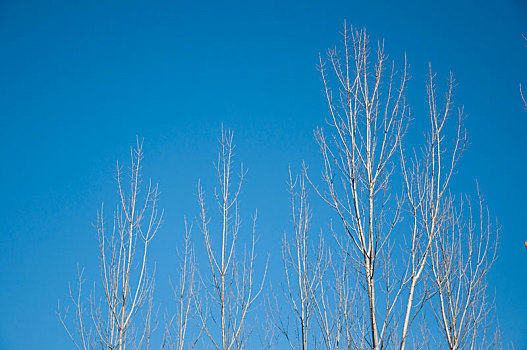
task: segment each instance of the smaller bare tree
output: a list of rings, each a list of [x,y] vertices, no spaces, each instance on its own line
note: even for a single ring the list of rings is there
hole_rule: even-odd
[[[310,246],[309,234],[311,215],[308,202],[305,184],[306,180],[305,169],[299,177],[293,178],[289,169],[289,186],[291,201],[291,214],[293,226],[293,237],[289,238],[285,233],[282,245],[282,253],[286,282],[285,293],[294,315],[294,330],[290,330],[287,324],[278,312],[277,325],[280,332],[285,338],[291,349],[299,349],[306,350],[311,342],[310,333],[316,312],[316,294],[322,286],[322,280],[327,269],[330,264],[330,257],[325,252],[324,240],[321,234],[317,247]],[[327,310],[324,305],[321,309]]]
[[[204,243],[208,258],[209,266],[208,274],[211,279],[212,289],[205,285],[210,302],[197,302],[198,308],[197,313],[199,317],[202,329],[215,348],[225,350],[246,348],[248,337],[252,330],[247,321],[248,315],[262,291],[267,270],[267,263],[260,282],[254,281],[255,262],[256,256],[255,247],[257,239],[256,228],[256,214],[254,215],[252,225],[252,235],[249,248],[238,255],[237,249],[241,223],[239,204],[239,198],[246,173],[242,164],[238,183],[234,185],[233,174],[233,155],[234,149],[233,132],[221,129],[220,150],[216,167],[219,184],[219,189],[214,192],[221,216],[221,223],[217,232],[210,224],[210,218],[207,212],[205,201],[205,194],[202,187],[198,184],[198,193],[200,208],[200,228],[203,235]],[[215,247],[213,241],[214,237],[220,237],[219,253]]]
[[[185,228],[184,247],[182,252],[178,252],[178,256],[180,260],[178,284],[173,288],[174,296],[176,303],[176,311],[166,324],[165,337],[163,347],[173,350],[182,350],[185,348],[192,349],[196,344],[199,338],[199,334],[193,339],[189,340],[187,331],[189,322],[195,315],[196,308],[194,304],[198,299],[199,291],[198,274],[195,256],[191,238],[192,225],[188,225],[185,218]]]
[[[427,87],[430,126],[421,154],[416,156],[411,162],[407,161],[401,144],[402,175],[405,186],[407,200],[406,205],[411,221],[406,240],[408,242],[407,249],[406,269],[402,279],[403,286],[407,287],[408,292],[406,299],[400,348],[404,349],[411,325],[432,295],[434,291],[432,287],[423,276],[429,273],[427,269],[433,243],[442,233],[440,229],[445,218],[444,213],[445,198],[448,194],[450,183],[457,164],[466,146],[466,132],[463,126],[463,111],[459,108],[455,122],[455,136],[451,147],[448,143],[447,128],[454,112],[453,96],[454,80],[451,73],[442,106],[437,100],[437,94],[434,80],[435,76],[430,65]]]
[[[488,209],[484,204],[478,189],[479,216],[475,219],[470,200],[463,201],[456,207],[453,199],[449,198],[444,203],[444,219],[438,235],[432,247],[432,267],[433,277],[437,287],[437,298],[436,316],[441,327],[446,348],[450,350],[467,349],[494,349],[498,346],[495,335],[491,332],[493,305],[488,298],[486,277],[496,257],[497,250],[498,228],[492,226]]]
[[[360,299],[360,275],[350,258],[349,253],[351,248],[349,240],[343,238],[334,231],[331,225],[330,229],[337,244],[336,249],[327,248],[328,258],[325,262],[330,265],[322,281],[321,285],[314,299],[316,307],[317,322],[320,328],[323,346],[328,350],[349,349],[362,349],[366,347],[363,335],[366,329],[367,311],[363,306],[366,300]]]
[[[99,300],[95,287],[89,298],[90,315],[87,320],[82,293],[83,280],[83,270],[78,271],[78,292],[74,295],[70,286],[70,297],[75,310],[74,326],[68,325],[67,318],[68,310],[58,309],[57,315],[77,349],[92,349],[97,348],[123,350],[128,347],[135,348],[149,348],[151,335],[154,329],[152,302],[154,283],[154,271],[150,272],[147,262],[149,247],[159,228],[162,216],[157,207],[158,195],[157,187],[149,184],[145,194],[141,195],[141,163],[143,158],[142,143],[138,140],[136,149],[131,149],[131,163],[128,176],[128,186],[123,182],[121,168],[117,165],[117,182],[120,202],[114,216],[113,229],[108,234],[104,221],[103,208],[97,215],[97,229],[100,252],[100,270],[102,285],[102,296]]]

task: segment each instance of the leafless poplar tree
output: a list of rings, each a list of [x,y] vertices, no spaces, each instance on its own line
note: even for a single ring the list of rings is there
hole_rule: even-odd
[[[498,233],[497,228],[492,226],[489,213],[480,195],[478,202],[479,206],[478,210],[479,214],[476,219],[468,199],[468,213],[465,212],[465,205],[462,200],[456,208],[454,202],[450,197],[444,206],[445,214],[443,223],[432,247],[432,269],[434,280],[437,286],[437,308],[436,316],[441,327],[446,348],[451,350],[458,349],[496,349],[501,348],[500,339],[495,337],[491,319],[494,308],[486,293],[487,285],[486,278],[489,270],[496,258]]]
[[[440,285],[429,278],[433,248],[444,238],[442,228],[448,216],[450,183],[457,163],[466,145],[466,132],[462,125],[463,111],[458,109],[452,142],[448,142],[446,126],[454,113],[453,102],[453,79],[451,75],[444,102],[438,104],[433,74],[431,69],[427,86],[430,128],[422,152],[408,160],[402,140],[407,130],[409,113],[404,94],[407,80],[406,62],[398,72],[393,62],[389,64],[381,42],[377,47],[376,56],[372,60],[369,39],[364,30],[350,30],[344,25],[342,51],[335,49],[329,50],[326,60],[320,60],[320,68],[330,115],[327,121],[330,131],[329,135],[321,128],[315,134],[324,160],[323,178],[326,190],[317,190],[322,199],[334,210],[342,224],[345,234],[338,244],[344,251],[352,269],[358,272],[357,282],[361,288],[359,294],[349,294],[356,302],[354,309],[359,311],[354,322],[345,323],[351,328],[340,333],[348,335],[347,346],[358,349],[370,348],[375,350],[393,348],[405,349],[408,345],[413,323],[424,308],[435,306],[429,302]],[[404,192],[401,196],[392,189],[392,183],[403,184]],[[400,156],[401,178],[393,178],[399,163],[394,160],[396,155]],[[349,301],[339,301],[338,305],[349,305]],[[489,246],[482,246],[486,254],[489,250]],[[343,324],[344,316],[339,316],[341,320],[336,324]],[[402,248],[394,253],[394,247]]]
[[[58,310],[57,314],[60,321],[68,333],[77,349],[91,349],[98,348],[123,350],[127,348],[137,349],[142,348],[148,349],[150,345],[150,336],[155,327],[155,321],[152,321],[152,296],[154,285],[154,272],[150,270],[147,263],[149,245],[157,233],[162,216],[157,207],[157,186],[148,185],[146,193],[141,194],[141,162],[143,158],[142,145],[138,140],[136,148],[131,150],[132,158],[126,187],[118,164],[117,169],[117,181],[120,202],[114,216],[113,226],[109,234],[104,222],[103,209],[98,215],[97,224],[100,252],[100,270],[102,286],[102,296],[99,300],[95,287],[89,299],[89,316],[87,316],[82,294],[83,272],[79,272],[78,292],[74,295],[70,287],[70,294],[75,313],[73,325],[67,323],[67,310]]]
[[[465,148],[466,142],[466,132],[462,124],[463,116],[462,109],[458,110],[455,127],[456,135],[453,139],[453,146],[448,146],[446,132],[448,122],[453,112],[453,90],[454,82],[451,74],[443,106],[437,102],[434,75],[430,67],[427,87],[430,127],[425,144],[420,155],[416,155],[411,164],[407,164],[403,148],[401,147],[402,171],[406,192],[408,212],[412,222],[410,232],[410,244],[406,253],[408,257],[406,271],[403,278],[403,285],[408,283],[409,287],[401,343],[401,350],[405,346],[408,330],[417,313],[421,310],[434,291],[430,285],[421,288],[420,292],[417,296],[419,279],[425,274],[432,246],[436,240],[440,239],[440,229],[445,219],[445,198],[448,194],[450,181],[454,172],[456,165]]]
[[[294,179],[290,169],[289,176],[291,203],[291,214],[293,226],[293,237],[289,238],[285,233],[282,245],[282,253],[286,282],[285,294],[294,314],[294,330],[290,331],[287,323],[282,318],[278,311],[278,320],[277,325],[280,331],[285,337],[291,349],[308,349],[308,344],[313,343],[310,339],[310,330],[315,319],[317,294],[322,286],[322,280],[327,269],[330,264],[330,257],[325,251],[324,241],[321,234],[317,247],[311,246],[308,237],[311,215],[308,203],[305,182],[305,172]]]
[[[373,350],[386,347],[387,339],[392,333],[388,328],[395,300],[389,299],[390,293],[386,294],[386,312],[383,320],[379,320],[376,271],[384,267],[387,274],[390,267],[380,264],[381,254],[395,225],[399,219],[400,204],[396,203],[391,214],[387,207],[390,197],[388,190],[393,168],[392,157],[396,153],[405,129],[407,114],[404,93],[407,78],[405,66],[397,82],[397,73],[393,64],[389,68],[382,44],[378,47],[376,59],[372,66],[370,59],[369,39],[365,31],[349,31],[345,24],[343,35],[343,53],[334,49],[328,51],[328,62],[321,60],[320,67],[330,113],[327,123],[332,131],[329,141],[323,129],[318,129],[315,134],[324,158],[323,179],[327,186],[327,191],[318,193],[335,210],[351,243],[347,253],[361,273],[361,284],[367,293],[368,313],[368,343]],[[336,78],[337,90],[334,96],[327,73],[328,65]],[[355,339],[352,343],[363,344],[362,339]]]
[[[182,252],[179,257],[180,261],[178,284],[173,288],[174,296],[176,303],[176,311],[167,323],[165,333],[164,348],[182,350],[186,348],[190,349],[194,347],[199,337],[199,333],[194,339],[188,339],[187,326],[195,314],[196,310],[195,303],[199,297],[199,291],[198,274],[195,255],[191,239],[192,224],[190,227],[185,219],[185,228],[184,247]]]
[[[252,225],[252,235],[249,248],[238,253],[241,222],[239,210],[239,198],[246,172],[242,164],[237,184],[233,179],[234,165],[233,156],[234,148],[232,132],[222,130],[220,142],[220,150],[216,168],[220,188],[214,191],[221,218],[217,229],[211,225],[205,202],[205,194],[200,184],[198,190],[198,194],[200,206],[200,224],[209,263],[209,269],[206,274],[211,278],[212,289],[205,285],[211,303],[198,302],[198,314],[200,318],[203,331],[215,348],[225,350],[246,348],[248,337],[252,330],[247,321],[248,316],[263,288],[267,266],[260,282],[256,282],[254,278],[256,252],[255,245],[257,240],[256,227],[256,214],[254,215]],[[213,240],[220,237],[219,251],[216,250]],[[202,278],[206,275],[202,271]]]
[[[368,347],[363,336],[366,330],[365,325],[367,321],[365,317],[368,313],[364,307],[366,303],[358,291],[361,287],[359,281],[359,272],[350,259],[350,241],[340,238],[332,228],[333,237],[337,243],[337,247],[332,250],[329,245],[327,249],[331,258],[325,262],[329,265],[318,292],[314,298],[317,321],[319,325],[323,347],[328,350],[349,349],[362,349]]]

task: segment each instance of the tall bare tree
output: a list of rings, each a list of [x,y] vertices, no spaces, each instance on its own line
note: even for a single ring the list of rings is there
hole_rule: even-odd
[[[376,54],[373,59],[369,38],[364,30],[348,29],[345,23],[343,34],[343,48],[329,50],[326,60],[320,59],[320,68],[330,115],[327,121],[329,133],[320,127],[315,134],[320,147],[324,163],[323,176],[325,190],[316,189],[322,199],[333,209],[342,224],[345,234],[339,243],[354,271],[358,272],[357,280],[361,293],[347,295],[355,301],[355,321],[347,323],[348,346],[359,349],[368,348],[377,350],[392,348],[406,349],[410,340],[412,326],[423,309],[435,307],[429,302],[439,288],[431,276],[431,257],[435,244],[445,238],[442,228],[448,215],[451,179],[466,144],[466,134],[463,124],[463,109],[454,110],[453,97],[454,82],[451,75],[444,101],[438,102],[432,69],[427,86],[430,127],[425,143],[420,152],[408,158],[403,139],[408,128],[409,112],[405,97],[407,77],[406,60],[398,71],[393,62],[388,62],[382,42],[377,45]],[[394,183],[404,187],[402,195],[392,188]],[[454,130],[452,138],[447,130]],[[397,169],[401,176],[395,177]],[[454,128],[446,128],[453,123]]]
[[[392,211],[387,207],[390,197],[388,190],[393,168],[392,159],[396,153],[405,130],[407,115],[404,93],[407,77],[405,65],[398,79],[394,64],[389,65],[382,44],[378,46],[375,61],[371,64],[369,39],[365,31],[350,30],[344,25],[342,53],[336,49],[329,50],[327,61],[321,59],[320,67],[330,114],[327,124],[332,131],[329,140],[323,128],[316,131],[316,138],[320,146],[324,162],[323,178],[327,190],[319,193],[328,205],[335,210],[342,223],[347,236],[351,240],[349,256],[361,272],[362,285],[367,293],[368,313],[368,344],[373,349],[383,349],[391,333],[388,329],[394,300],[386,299],[387,309],[383,320],[379,320],[376,271],[384,267],[380,263],[382,252],[392,231],[399,219],[400,204],[396,202]],[[336,92],[332,89],[328,75],[328,65],[337,83]],[[355,339],[354,344],[362,344],[362,339]]]
[[[233,132],[222,129],[219,155],[216,167],[219,184],[219,188],[214,191],[219,210],[220,218],[220,223],[217,228],[209,224],[211,220],[206,209],[205,194],[200,184],[198,188],[198,193],[200,208],[200,228],[202,232],[210,270],[201,272],[203,280],[207,283],[211,283],[212,287],[204,286],[211,303],[199,301],[197,305],[203,331],[215,348],[225,350],[246,348],[248,337],[252,330],[251,326],[248,322],[248,315],[262,291],[268,266],[265,266],[262,279],[258,282],[254,280],[255,262],[256,256],[255,247],[257,239],[256,228],[256,213],[252,221],[252,233],[248,249],[238,252],[241,222],[239,203],[239,198],[246,173],[242,164],[237,184],[233,178],[234,166],[233,155],[234,149]],[[214,245],[213,239],[219,239],[219,249]],[[210,281],[206,280],[205,276],[210,277]]]
[[[157,186],[148,185],[145,193],[141,193],[142,182],[141,177],[141,163],[143,158],[142,143],[138,141],[136,148],[131,150],[131,162],[126,182],[123,178],[121,168],[117,166],[117,182],[119,197],[119,204],[114,214],[114,223],[109,233],[106,227],[102,207],[97,219],[97,229],[100,252],[100,270],[102,290],[101,297],[95,287],[89,298],[89,318],[87,314],[82,293],[83,273],[79,272],[78,291],[74,294],[70,286],[70,296],[75,312],[73,324],[67,322],[67,310],[58,310],[57,315],[77,349],[92,349],[97,348],[123,350],[127,348],[137,349],[144,348],[148,349],[150,345],[150,336],[155,327],[155,320],[153,320],[152,298],[154,286],[154,272],[148,266],[148,256],[150,243],[158,231],[162,216],[157,207],[158,194]]]

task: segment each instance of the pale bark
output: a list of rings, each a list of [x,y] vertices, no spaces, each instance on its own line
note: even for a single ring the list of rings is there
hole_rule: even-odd
[[[391,316],[387,315],[380,325],[377,295],[376,269],[379,265],[382,250],[399,218],[399,204],[395,203],[390,218],[387,213],[388,200],[385,194],[388,189],[392,172],[392,157],[396,152],[405,129],[408,116],[404,96],[405,86],[407,79],[405,63],[397,83],[397,74],[393,64],[387,67],[387,58],[382,44],[378,44],[377,57],[370,63],[369,38],[364,31],[349,30],[345,25],[343,35],[343,52],[341,57],[335,48],[328,53],[328,63],[321,60],[320,68],[330,113],[328,123],[332,133],[329,141],[322,128],[317,130],[316,137],[321,149],[325,166],[323,176],[327,189],[326,193],[318,192],[322,197],[336,212],[351,243],[349,253],[353,263],[362,271],[360,277],[366,293],[369,336],[362,333],[373,350],[381,349],[386,340],[386,329]],[[336,78],[338,95],[335,101],[327,72],[327,64]],[[355,339],[353,343],[362,344],[362,339]],[[393,312],[390,306],[386,312]]]
[[[287,341],[291,349],[298,349],[307,350],[313,341],[311,331],[316,305],[317,294],[322,287],[322,279],[330,264],[330,256],[327,254],[322,234],[316,248],[311,249],[309,245],[309,235],[311,215],[307,197],[305,182],[305,170],[303,169],[302,174],[294,178],[289,170],[289,182],[291,214],[293,229],[293,235],[284,234],[282,245],[282,255],[286,280],[285,296],[294,314],[294,330],[287,329],[278,311],[278,328]],[[324,309],[319,307],[319,314]]]
[[[498,347],[494,334],[490,334],[492,329],[493,306],[487,295],[487,284],[486,279],[488,272],[496,258],[497,249],[498,229],[492,226],[488,210],[484,205],[480,195],[478,205],[479,214],[476,220],[468,198],[468,213],[462,200],[456,207],[454,198],[449,198],[445,206],[445,221],[441,228],[441,233],[434,243],[432,251],[432,270],[438,293],[437,302],[438,306],[436,316],[441,326],[444,337],[444,343],[449,350],[468,349],[488,349]]]
[[[267,263],[263,271],[263,276],[260,282],[254,281],[255,262],[256,256],[255,247],[257,239],[256,232],[256,213],[253,218],[252,232],[249,249],[240,257],[237,253],[239,246],[241,220],[239,210],[239,197],[246,171],[241,166],[240,177],[238,184],[233,184],[233,154],[234,148],[232,132],[222,130],[220,145],[220,153],[216,166],[219,183],[219,188],[215,193],[221,216],[221,224],[217,232],[220,239],[220,252],[216,251],[213,241],[215,229],[209,226],[210,218],[206,210],[204,190],[198,185],[198,193],[200,208],[200,225],[209,262],[209,269],[206,273],[211,279],[213,290],[208,293],[213,305],[203,305],[199,302],[198,314],[203,331],[216,349],[228,350],[235,349],[245,349],[249,334],[253,331],[247,320],[250,312],[262,291],[267,270]],[[210,312],[213,316],[219,314],[219,323],[211,322],[211,316]]]
[[[163,344],[163,348],[167,348],[175,350],[191,349],[194,348],[199,338],[199,333],[188,339],[189,335],[187,330],[190,321],[195,316],[196,308],[195,302],[197,301],[200,291],[197,279],[197,268],[191,233],[192,229],[192,225],[188,225],[185,218],[185,233],[183,251],[179,254],[180,264],[178,271],[179,276],[177,285],[173,289],[176,306],[176,311],[167,323],[165,333],[165,338]]]
[[[90,297],[90,322],[85,320],[82,296],[83,274],[79,271],[78,295],[72,299],[76,311],[77,335],[66,325],[66,312],[58,311],[58,317],[78,349],[91,349],[96,348],[124,350],[128,348],[138,349],[143,348],[148,349],[150,345],[150,337],[156,326],[152,321],[152,302],[154,283],[154,271],[150,272],[147,262],[150,243],[158,231],[162,216],[157,207],[157,186],[148,185],[145,195],[140,195],[141,181],[142,144],[138,140],[137,147],[132,151],[128,188],[124,186],[119,165],[117,169],[117,182],[119,193],[119,204],[114,216],[113,229],[108,233],[104,223],[103,209],[98,215],[97,224],[100,252],[100,269],[103,291],[102,303],[98,299],[95,288]],[[143,313],[141,318],[134,317],[139,313]]]

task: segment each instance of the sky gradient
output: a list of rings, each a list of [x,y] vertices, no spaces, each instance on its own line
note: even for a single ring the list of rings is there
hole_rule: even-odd
[[[518,350],[527,348],[527,252],[523,244],[527,238],[525,204],[527,196],[527,110],[523,110],[518,84],[527,84],[527,48],[521,34],[527,32],[527,2],[516,0],[418,2],[410,1],[193,1],[5,1],[0,2],[0,157],[4,162],[0,169],[4,198],[0,203],[0,235],[0,349],[69,349],[72,345],[55,317],[58,299],[65,300],[69,281],[75,281],[77,264],[87,267],[88,278],[97,279],[97,240],[93,225],[101,202],[113,204],[117,196],[114,179],[116,161],[127,164],[129,149],[138,136],[144,139],[144,176],[159,184],[165,220],[153,250],[157,261],[156,279],[161,301],[169,299],[162,291],[174,275],[175,249],[182,242],[183,218],[197,216],[196,185],[199,178],[211,191],[221,125],[234,130],[238,156],[249,170],[242,204],[250,211],[258,208],[261,251],[280,257],[279,238],[288,227],[287,165],[297,166],[304,160],[315,168],[320,161],[312,130],[324,123],[327,111],[317,66],[318,54],[339,43],[343,21],[367,29],[373,40],[385,39],[386,53],[401,64],[406,53],[411,75],[407,96],[414,113],[414,128],[426,123],[425,79],[430,61],[440,84],[444,84],[451,70],[457,82],[455,97],[457,106],[464,106],[470,145],[462,159],[453,186],[454,191],[473,192],[476,179],[492,213],[501,225],[499,256],[489,277],[489,292],[495,294],[497,311],[505,343],[513,342]]]

